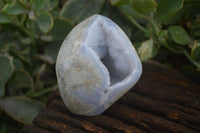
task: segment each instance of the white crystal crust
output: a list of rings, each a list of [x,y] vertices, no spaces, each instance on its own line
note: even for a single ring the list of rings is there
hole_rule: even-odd
[[[56,67],[56,71],[58,84],[60,93],[65,104],[71,112],[76,114],[90,116],[99,115],[109,107],[128,91],[132,86],[134,86],[140,77],[142,72],[142,66],[139,58],[132,44],[128,38],[122,30],[112,21],[108,18],[100,15],[93,15],[80,23],[71,31],[64,41],[61,47],[57,58]]]

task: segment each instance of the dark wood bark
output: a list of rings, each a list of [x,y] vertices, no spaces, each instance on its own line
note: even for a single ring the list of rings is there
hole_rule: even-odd
[[[22,132],[25,133],[82,133],[138,133],[148,132],[153,133],[167,132],[172,133],[200,133],[200,87],[186,78],[178,72],[154,62],[149,62],[147,63],[143,63],[143,73],[140,80],[133,88],[102,114],[98,116],[91,117],[79,116],[71,113],[63,103],[58,90],[51,94],[48,99],[48,104],[46,108],[41,110],[35,119],[32,126],[28,125],[25,126]]]

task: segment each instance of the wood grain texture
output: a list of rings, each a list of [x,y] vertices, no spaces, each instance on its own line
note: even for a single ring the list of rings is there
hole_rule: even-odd
[[[200,87],[186,78],[178,72],[154,62],[143,63],[143,73],[138,83],[127,93],[101,115],[92,117],[87,117],[75,115],[70,112],[63,103],[58,90],[54,92],[49,96],[46,108],[41,110],[31,126],[27,124],[23,129],[22,133],[93,133],[162,133],[200,133]]]

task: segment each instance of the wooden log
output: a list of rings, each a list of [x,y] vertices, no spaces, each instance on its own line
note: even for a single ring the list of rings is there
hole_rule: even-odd
[[[137,88],[131,90],[133,91],[146,96],[151,97],[157,100],[162,101],[169,103],[174,103],[191,108],[195,109],[200,110],[200,105],[199,100],[200,102],[200,95],[199,97],[200,91],[199,86],[198,86],[189,80],[179,73],[171,69],[169,69],[160,65],[158,65],[150,63],[146,63],[143,67],[143,73],[142,77],[138,83],[134,88]]]
[[[136,133],[134,132],[141,133],[145,133],[145,131],[143,131],[133,126],[135,125],[127,125],[125,124],[120,120],[104,115],[103,114],[99,116],[89,117],[80,116],[72,114],[66,107],[62,101],[60,100],[54,100],[51,105],[50,104],[48,109],[53,110],[57,110],[55,111],[62,112],[64,116],[65,115],[67,114],[73,117],[73,118],[86,120],[96,125],[104,128],[111,132],[117,132],[122,133],[120,132],[131,133]]]
[[[87,131],[97,133],[107,133],[109,132],[100,127],[98,127],[91,123],[85,120],[81,120],[81,119],[79,120],[74,118],[70,116],[66,113],[62,113],[49,109],[45,109],[41,111],[38,116],[39,118],[51,120],[58,121],[59,123],[59,121],[65,124],[70,126],[75,127],[84,131]],[[38,121],[34,121],[34,122],[36,125],[39,124]]]
[[[111,109],[110,107],[105,113],[107,113],[111,116],[115,117],[119,119],[124,119],[122,120],[131,124],[136,124],[141,127],[154,133],[159,132],[157,133],[164,132],[174,132],[178,131],[183,133],[196,132],[186,127],[176,123],[172,121],[169,121],[161,117],[156,116],[145,112],[141,112],[127,106],[122,105],[118,104],[114,104]]]
[[[116,103],[114,104],[102,114],[98,116],[90,117],[81,116],[71,113],[63,103],[58,90],[54,92],[49,96],[46,108],[41,110],[35,119],[32,126],[28,125],[24,127],[23,132],[30,133],[38,133],[42,132],[47,133],[77,133],[81,132],[94,133],[141,133],[145,132],[156,133],[164,132],[175,133],[200,133],[200,87],[186,78],[178,72],[154,62],[148,62],[143,64],[143,73],[141,78],[137,84]]]
[[[39,127],[28,125],[26,125],[23,129],[22,133],[52,133],[50,132],[49,131]]]
[[[34,121],[34,125],[38,126],[39,127],[43,128],[50,131],[50,132],[57,133],[57,132],[60,133],[66,133],[64,132],[69,133],[87,133],[83,131],[74,127],[72,127],[62,122],[53,120],[45,119],[47,118],[36,117]]]
[[[196,116],[183,112],[173,108],[170,108],[166,103],[158,101],[154,99],[147,97],[141,95],[136,93],[130,92],[125,95],[119,100],[119,103],[128,105],[134,108],[160,116],[165,118],[187,126],[195,129],[200,130],[200,119],[198,116],[198,112],[194,112],[196,113]],[[180,117],[180,116],[184,116],[185,117]],[[182,107],[186,109],[188,108]]]
[[[163,117],[158,117],[151,114],[141,112],[127,106],[121,105],[123,104],[118,104],[116,103],[104,113],[104,115],[98,116],[96,116],[96,120],[100,119],[106,115],[108,115],[112,117],[117,118],[128,124],[135,125],[138,127],[142,127],[142,129],[145,129],[149,131],[154,132],[167,131],[176,130],[180,131],[184,133],[192,132],[194,130],[190,130],[190,129],[183,126],[167,120],[162,118]],[[54,102],[51,108],[55,108],[55,106],[57,111],[72,115],[73,116],[78,119],[82,118],[86,120],[94,119],[95,117],[84,117],[73,115],[65,106],[62,101],[59,100],[55,101]],[[106,120],[111,124],[113,124],[110,120]],[[94,121],[93,121],[94,123],[96,122]]]

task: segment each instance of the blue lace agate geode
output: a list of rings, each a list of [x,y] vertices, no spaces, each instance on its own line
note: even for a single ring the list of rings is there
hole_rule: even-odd
[[[98,115],[104,111],[115,102],[131,88],[138,80],[141,75],[142,71],[142,66],[139,58],[132,44],[128,38],[122,30],[112,21],[108,18],[100,15],[93,15],[80,23],[71,31],[64,41],[61,47],[57,58],[56,67],[56,71],[59,88],[63,101],[70,111],[76,114],[90,116]]]

